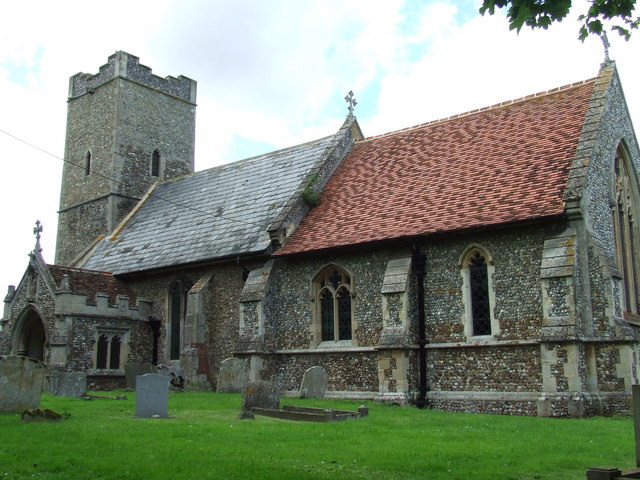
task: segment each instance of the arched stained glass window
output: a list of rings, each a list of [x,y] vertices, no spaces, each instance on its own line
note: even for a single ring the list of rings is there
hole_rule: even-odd
[[[469,264],[469,280],[473,331],[473,335],[491,335],[491,330],[490,305],[489,299],[488,278],[487,265],[484,257],[477,252],[471,258]]]
[[[635,220],[637,216],[638,187],[622,146],[619,146],[614,163],[614,193],[615,199],[613,211],[616,260],[623,278],[623,286],[624,308],[625,312],[636,314],[640,313],[639,303],[640,283],[638,276],[640,271],[638,236],[638,226]]]
[[[339,341],[352,339],[352,291],[353,287],[351,277],[341,269],[333,266],[325,269],[316,277],[315,286],[317,293],[317,304],[320,327],[320,341]]]
[[[468,337],[481,336],[494,336],[498,334],[498,322],[494,319],[493,308],[493,298],[492,275],[494,267],[490,256],[485,249],[477,244],[473,244],[466,249],[461,258],[461,269],[463,280],[463,296],[465,311],[465,332]]]

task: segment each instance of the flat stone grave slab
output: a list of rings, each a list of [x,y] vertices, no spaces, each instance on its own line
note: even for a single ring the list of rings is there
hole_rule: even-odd
[[[217,385],[217,392],[222,393],[240,393],[249,380],[249,370],[247,364],[242,360],[238,358],[228,358],[221,362]]]
[[[169,378],[168,376],[151,373],[136,377],[136,417],[143,417],[164,418],[168,418],[168,404]]]
[[[321,422],[326,423],[343,421],[349,419],[356,418],[360,418],[368,416],[368,408],[364,406],[359,407],[358,411],[338,410],[313,407],[306,407],[290,405],[283,405],[282,409],[271,409],[254,407],[251,411],[258,415],[268,416],[282,419],[300,421]]]
[[[300,391],[300,398],[324,398],[327,389],[328,381],[328,373],[323,367],[315,366],[306,370],[304,374]]]
[[[18,413],[27,409],[38,408],[40,404],[41,395],[44,389],[45,373],[45,367],[43,363],[37,360],[26,357],[16,356],[0,356],[0,413]]]

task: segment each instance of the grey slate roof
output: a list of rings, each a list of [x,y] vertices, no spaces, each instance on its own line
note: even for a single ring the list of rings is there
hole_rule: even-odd
[[[305,179],[317,162],[321,162],[339,139],[335,135],[305,144],[198,172],[179,179],[158,184],[152,193],[129,219],[123,229],[104,239],[82,268],[107,271],[117,274],[129,273],[246,254],[265,252],[271,244],[267,229],[271,223],[281,215],[300,188],[304,187]]]

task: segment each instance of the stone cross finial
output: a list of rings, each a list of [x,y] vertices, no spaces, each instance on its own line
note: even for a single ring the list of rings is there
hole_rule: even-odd
[[[349,104],[348,108],[349,112],[349,116],[352,116],[353,114],[354,109],[357,104],[357,102],[354,96],[353,91],[349,91],[347,95],[345,97],[345,101]]]
[[[610,62],[609,51],[610,43],[609,43],[607,35],[605,31],[603,30],[599,35],[602,41],[604,48],[605,57],[604,61],[606,62]]]
[[[36,245],[34,250],[38,252],[42,252],[42,247],[41,249],[40,244],[41,232],[43,231],[43,227],[40,221],[38,220],[37,219],[33,232],[36,237]]]

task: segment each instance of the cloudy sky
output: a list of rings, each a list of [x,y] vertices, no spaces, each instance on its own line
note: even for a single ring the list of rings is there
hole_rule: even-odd
[[[202,169],[332,134],[338,129],[347,113],[344,95],[353,89],[358,102],[355,113],[367,137],[594,77],[605,55],[599,38],[577,41],[579,24],[570,18],[546,31],[510,32],[504,16],[479,17],[477,1],[265,0],[115,0],[89,7],[85,1],[38,1],[5,3],[0,20],[0,131],[2,230],[0,257],[0,288],[19,283],[35,241],[32,230],[36,219],[43,223],[42,243],[44,259],[53,264],[69,77],[78,72],[94,74],[116,50],[128,51],[160,76],[187,76],[198,81],[196,170]],[[612,34],[610,54],[617,64],[636,129],[640,124],[640,32],[629,43]],[[586,10],[583,3],[574,3],[574,16]]]

